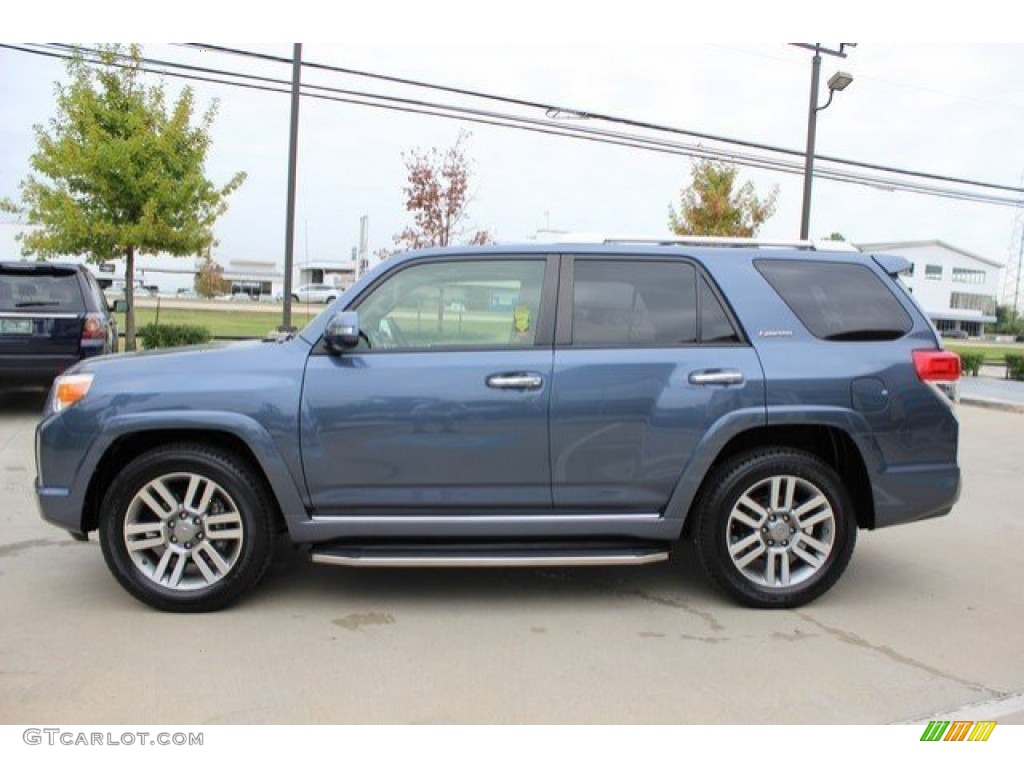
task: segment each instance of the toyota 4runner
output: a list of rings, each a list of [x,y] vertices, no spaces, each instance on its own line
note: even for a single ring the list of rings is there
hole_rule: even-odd
[[[691,239],[461,248],[410,253],[382,263],[297,334],[283,339],[86,360],[56,380],[37,434],[37,495],[43,517],[81,539],[97,529],[106,563],[127,592],[159,610],[199,611],[223,608],[255,586],[269,567],[274,536],[283,530],[319,563],[362,566],[526,566],[639,564],[665,560],[679,537],[690,536],[708,577],[741,603],[758,607],[793,607],[815,599],[835,584],[850,559],[858,531],[945,515],[959,497],[958,423],[943,385],[957,380],[961,367],[896,277],[911,265],[899,257],[796,245]]]

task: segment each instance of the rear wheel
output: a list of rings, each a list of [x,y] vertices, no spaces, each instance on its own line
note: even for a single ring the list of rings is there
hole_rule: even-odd
[[[737,456],[720,467],[709,480],[697,517],[696,538],[698,555],[708,576],[741,603],[760,608],[788,608],[806,604],[830,589],[844,571],[852,555],[856,538],[856,519],[850,498],[836,472],[814,455],[787,449],[762,449]]]
[[[100,526],[101,544],[108,567],[126,590],[143,602],[161,610],[191,612],[218,610],[238,599],[261,580],[271,560],[273,509],[264,484],[247,465],[229,452],[203,445],[181,444],[154,449],[129,463],[116,477],[104,498]]]

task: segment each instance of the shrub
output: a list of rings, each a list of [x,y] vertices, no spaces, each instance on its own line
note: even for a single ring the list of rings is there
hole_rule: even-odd
[[[1024,354],[1006,353],[1005,360],[1007,372],[1007,377],[1016,380],[1024,380]]]
[[[985,354],[980,352],[961,352],[960,355],[963,374],[966,375],[978,376],[980,368],[985,358]]]
[[[211,339],[209,330],[205,326],[168,324],[159,325],[151,323],[144,326],[138,333],[146,349],[174,347],[207,343]]]

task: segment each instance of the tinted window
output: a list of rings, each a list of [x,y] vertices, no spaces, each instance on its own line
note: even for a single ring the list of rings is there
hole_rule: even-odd
[[[823,339],[839,341],[880,340],[898,338],[911,330],[913,322],[893,293],[873,271],[863,265],[822,262],[773,260],[757,260],[755,266],[812,334]]]
[[[545,265],[542,260],[494,261],[483,262],[461,261],[415,265],[402,270],[377,287],[358,307],[362,329],[367,335],[371,349],[420,349],[427,348],[528,346],[534,343],[539,313]]]
[[[727,343],[736,342],[740,340],[724,308],[704,278],[700,278],[700,313],[701,321],[700,338],[703,343]]]
[[[0,269],[0,311],[20,311],[31,312],[48,311],[81,313],[84,309],[84,303],[76,272],[65,269],[27,269],[15,266],[8,266]]]
[[[574,297],[572,331],[573,344],[582,346],[672,345],[696,342],[697,333],[696,290],[695,270],[692,265],[684,263],[631,261],[625,262],[577,259],[574,268]]]

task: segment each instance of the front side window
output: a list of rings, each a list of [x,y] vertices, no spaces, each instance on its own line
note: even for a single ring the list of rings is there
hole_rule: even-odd
[[[437,348],[495,348],[533,345],[535,341],[545,267],[544,260],[489,260],[485,261],[459,261],[417,264],[401,270],[376,287],[357,307],[361,329],[366,335],[359,348],[375,350],[421,350]]]
[[[572,331],[572,341],[575,346],[666,346],[695,343],[697,339],[697,285],[695,268],[688,263],[596,260],[577,259],[574,268]]]

